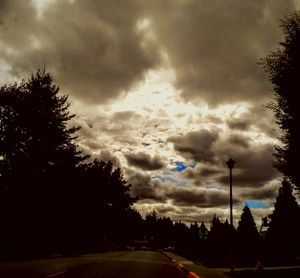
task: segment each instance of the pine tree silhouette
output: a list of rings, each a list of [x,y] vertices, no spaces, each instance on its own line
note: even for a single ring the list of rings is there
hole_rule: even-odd
[[[257,229],[255,222],[250,209],[247,204],[246,204],[241,215],[241,218],[238,225],[237,232],[237,251],[238,255],[237,257],[241,263],[246,264],[252,264],[256,262],[261,255],[260,244],[260,236]]]
[[[277,260],[284,261],[289,260],[296,256],[299,252],[300,242],[299,238],[300,230],[300,225],[299,218],[300,216],[299,207],[295,198],[292,192],[292,187],[290,183],[287,178],[284,178],[274,205],[274,210],[272,215],[270,215],[271,220],[269,228],[266,233],[266,239],[269,249],[269,254],[273,260]]]

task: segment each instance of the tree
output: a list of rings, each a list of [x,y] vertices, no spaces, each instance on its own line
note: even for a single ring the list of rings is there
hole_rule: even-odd
[[[200,240],[206,240],[208,236],[208,230],[205,225],[204,222],[202,222],[199,229],[199,234]]]
[[[295,198],[292,193],[292,188],[290,183],[286,177],[282,181],[282,185],[280,189],[274,205],[274,210],[272,215],[270,216],[271,220],[269,228],[266,233],[266,237],[265,238],[269,247],[269,254],[271,257],[271,259],[282,260],[286,260],[291,259],[295,256],[299,254],[300,242],[299,236],[300,232],[299,219],[300,216],[299,207]]]
[[[123,244],[126,239],[124,237],[129,233],[128,229],[130,229],[126,221],[131,221],[131,216],[134,217],[131,206],[137,199],[130,196],[129,193],[131,185],[127,185],[127,181],[125,181],[119,168],[113,168],[113,163],[95,160],[93,162],[82,165],[80,181],[77,185],[77,203],[82,205],[78,209],[77,217],[80,216],[81,220],[84,224],[80,233],[85,234],[85,238],[88,238],[93,243],[103,236],[111,240],[118,241],[119,244]]]
[[[188,245],[189,237],[190,235],[188,226],[184,223],[180,221],[176,221],[178,222],[175,222],[174,227],[173,234],[174,232],[174,243],[175,251],[179,254],[185,257],[187,257],[189,254]]]
[[[75,133],[79,128],[68,126],[69,122],[74,116],[69,114],[68,96],[59,96],[59,89],[54,83],[51,75],[43,69],[32,74],[28,80],[24,80],[19,84],[6,85],[0,88],[0,155],[3,159],[0,165],[1,184],[0,182],[1,219],[6,219],[1,230],[2,236],[1,238],[11,252],[13,244],[9,239],[16,241],[15,248],[28,252],[28,248],[34,252],[42,246],[60,241],[63,234],[67,234],[66,228],[68,215],[67,205],[74,179],[76,168],[86,159],[77,149]]]
[[[75,116],[69,114],[69,110],[68,96],[58,96],[59,89],[53,82],[52,76],[43,69],[36,72],[27,81],[23,80],[20,85],[16,84],[0,87],[0,154],[4,159],[1,165],[0,172],[2,176],[16,175],[24,177],[29,175],[34,176],[40,175],[49,171],[74,167],[84,159],[77,149],[74,133],[79,129],[76,127],[67,127],[68,123]]]
[[[199,240],[200,238],[200,230],[199,226],[197,222],[193,222],[195,223],[191,223],[189,229],[190,236],[190,240],[195,241],[195,240]]]
[[[261,252],[259,248],[260,244],[260,237],[254,220],[251,212],[250,208],[246,205],[243,210],[238,226],[237,230],[238,244],[237,246],[239,255],[238,258],[242,263],[253,263],[257,262]]]
[[[130,187],[124,179],[121,170],[113,167],[112,163],[100,161],[87,162],[85,157],[77,148],[75,132],[80,128],[68,126],[74,115],[70,115],[69,110],[68,96],[59,95],[59,88],[54,84],[52,76],[44,70],[39,70],[27,80],[23,80],[20,84],[7,85],[0,88],[0,157],[2,158],[0,166],[0,252],[6,256],[24,256],[40,254],[48,255],[54,249],[58,249],[62,252],[69,252],[98,250],[105,242],[104,238],[115,246],[127,244],[133,228],[141,230],[142,223],[141,216],[132,209],[132,205],[137,199],[130,196]]]
[[[165,248],[172,247],[174,246],[173,231],[174,229],[172,220],[170,218],[162,217],[164,218],[159,217],[157,220],[157,234],[156,232],[157,240],[157,246],[160,248]]]
[[[261,64],[268,75],[269,79],[272,83],[275,94],[275,101],[267,106],[275,112],[276,121],[282,131],[281,144],[276,146],[274,155],[276,160],[275,167],[287,177],[288,177],[295,186],[300,190],[300,173],[298,169],[298,160],[300,156],[300,131],[299,127],[300,119],[300,111],[298,101],[300,86],[299,78],[300,74],[300,12],[295,12],[281,20],[280,27],[283,29],[284,39],[280,44],[280,48],[270,54],[261,60]]]
[[[187,249],[187,254],[190,259],[195,259],[197,258],[197,254],[200,246],[199,243],[200,243],[199,230],[199,226],[197,222],[193,222],[195,223],[191,223],[188,232],[187,245],[188,251]]]
[[[253,217],[250,209],[247,204],[246,204],[241,215],[241,218],[238,225],[237,231],[240,237],[244,238],[245,240],[247,239],[251,241],[253,240],[256,241],[259,239],[259,234]]]
[[[231,234],[236,232],[234,228],[231,227],[227,220],[223,224],[220,220],[215,214],[211,222],[211,228],[208,234],[207,243],[207,255],[205,259],[206,263],[220,266],[222,265],[224,266],[229,264],[230,254],[229,252],[230,248],[230,242]]]
[[[153,212],[147,214],[145,218],[145,229],[146,237],[149,241],[149,243],[151,246],[152,247],[156,247],[158,232],[159,234],[158,227],[158,219],[157,214],[155,210],[151,211]]]

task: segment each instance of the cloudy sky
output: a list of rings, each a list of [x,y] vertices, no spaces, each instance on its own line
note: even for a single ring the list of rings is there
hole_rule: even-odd
[[[237,161],[234,171],[234,215],[237,222],[243,206],[247,201],[259,225],[261,217],[271,212],[278,188],[280,176],[272,166],[272,156],[279,132],[274,123],[273,114],[263,106],[272,100],[272,89],[263,70],[257,64],[260,59],[276,49],[282,37],[279,26],[279,19],[300,7],[300,1],[294,0],[134,0],[0,0],[0,85],[23,78],[44,65],[52,73],[63,94],[69,94],[72,112],[78,114],[73,123],[81,126],[78,143],[83,151],[95,158],[113,161],[115,165],[122,168],[125,177],[132,186],[132,195],[139,195],[139,201],[135,206],[143,214],[155,209],[159,216],[169,216],[174,220],[208,222],[215,213],[224,221],[229,215],[228,170],[225,163],[230,157]]]

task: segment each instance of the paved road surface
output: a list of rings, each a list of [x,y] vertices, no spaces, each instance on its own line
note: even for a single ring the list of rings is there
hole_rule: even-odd
[[[89,255],[71,258],[57,258],[45,260],[39,260],[18,262],[0,263],[0,277],[3,278],[75,278],[113,278],[117,277],[130,278],[164,278],[168,277],[175,278],[187,277],[177,269],[165,256],[158,252],[148,251],[125,251],[123,252],[109,252],[101,254]]]

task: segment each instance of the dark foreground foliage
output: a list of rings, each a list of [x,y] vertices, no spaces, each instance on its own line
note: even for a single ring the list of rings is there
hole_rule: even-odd
[[[275,96],[274,102],[268,105],[274,111],[276,121],[282,131],[281,144],[276,146],[275,158],[276,160],[275,166],[284,176],[288,177],[297,189],[300,189],[300,173],[298,168],[298,162],[300,155],[300,134],[299,125],[300,119],[299,98],[300,84],[299,80],[300,70],[300,14],[298,10],[282,20],[280,26],[283,32],[284,40],[280,43],[280,47],[261,60],[261,64],[266,72],[273,87]]]
[[[16,84],[4,86],[0,89],[0,228],[0,256],[4,258],[15,257],[51,255],[53,253],[72,253],[80,251],[103,248],[113,242],[124,245],[126,240],[134,233],[126,223],[135,221],[139,214],[132,209],[132,204],[137,200],[129,196],[130,185],[123,179],[120,169],[115,169],[110,162],[106,163],[101,161],[88,162],[86,157],[77,149],[75,132],[80,128],[76,127],[69,127],[69,121],[75,116],[69,114],[68,96],[59,96],[59,89],[53,82],[51,75],[44,70],[38,70],[29,80]]]

